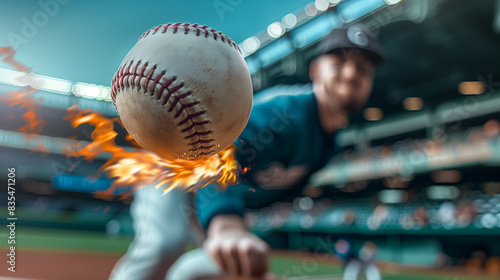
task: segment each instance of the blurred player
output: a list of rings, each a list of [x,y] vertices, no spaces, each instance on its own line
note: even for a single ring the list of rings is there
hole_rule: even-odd
[[[378,280],[382,279],[379,271],[374,263],[377,247],[372,241],[368,241],[363,244],[363,246],[359,252],[359,254],[356,258],[352,258],[347,264],[344,269],[343,280],[357,280],[362,270],[365,274],[365,280]]]
[[[323,167],[336,151],[334,136],[336,131],[346,125],[350,114],[361,109],[370,96],[374,78],[375,66],[383,61],[382,51],[375,37],[361,24],[335,29],[327,38],[320,43],[317,56],[310,65],[309,73],[313,86],[313,93],[272,96],[256,96],[248,125],[235,143],[238,147],[237,157],[243,171],[241,184],[229,187],[225,192],[219,192],[216,186],[210,186],[200,190],[195,199],[200,221],[207,230],[207,237],[203,248],[186,253],[170,269],[168,279],[175,280],[195,279],[199,276],[216,275],[229,275],[258,276],[268,273],[268,244],[247,230],[242,218],[245,207],[258,208],[266,206],[274,202],[287,199],[299,193],[311,174]]]
[[[335,242],[334,247],[334,251],[337,258],[344,266],[353,258],[356,256],[353,252],[352,245],[349,238],[345,236],[342,236]]]
[[[134,239],[125,255],[120,259],[111,273],[110,280],[142,280],[165,279],[166,272],[173,262],[184,252],[187,245],[196,242],[199,237],[196,233],[196,227],[191,224],[189,209],[192,209],[192,196],[179,190],[173,190],[164,196],[162,190],[148,186],[134,192],[134,199],[130,209],[130,213],[133,219]]]

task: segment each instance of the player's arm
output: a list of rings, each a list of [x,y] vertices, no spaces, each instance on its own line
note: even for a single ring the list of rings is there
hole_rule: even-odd
[[[268,271],[268,259],[269,246],[262,240],[247,229],[243,219],[245,207],[242,190],[250,188],[244,182],[236,185],[230,186],[227,190],[222,191],[214,184],[199,190],[195,198],[195,204],[199,220],[207,232],[207,238],[203,247],[212,257],[222,270],[231,275],[246,276],[260,276],[264,274]]]
[[[199,219],[201,223],[207,230],[207,239],[204,244],[204,248],[212,257],[221,269],[232,275],[237,275],[252,276],[261,275],[268,271],[268,245],[258,237],[248,231],[243,219],[244,210],[245,208],[241,190],[248,187],[243,183],[229,187],[226,191],[220,191],[218,187],[214,184],[199,190],[195,198],[195,204]]]
[[[268,259],[269,245],[247,230],[243,220],[244,204],[241,191],[250,187],[243,183],[238,184],[230,187],[225,191],[213,196],[213,188],[205,188],[199,191],[196,201],[200,220],[207,230],[207,239],[204,246],[221,268],[231,274],[236,275],[252,276],[261,275],[268,271]],[[273,157],[277,157],[281,154],[291,152],[291,144],[294,134],[292,121],[286,120],[279,123],[276,122],[284,119],[282,115],[277,116],[276,112],[281,113],[285,107],[275,101],[253,107],[252,114],[246,128],[235,143],[238,147],[237,158],[242,167],[249,166],[254,167],[274,161]],[[208,203],[205,208],[200,207],[200,198],[207,196]],[[264,132],[273,134],[268,136],[272,141],[266,138],[264,142],[258,137]]]

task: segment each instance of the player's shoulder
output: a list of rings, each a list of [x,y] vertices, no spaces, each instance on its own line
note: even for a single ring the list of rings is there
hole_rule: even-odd
[[[288,107],[292,106],[299,110],[300,107],[308,105],[313,99],[312,89],[310,84],[305,84],[301,85],[278,85],[267,89],[262,91],[255,94],[254,99],[254,109],[262,108],[262,109],[270,107],[276,108],[283,107]]]
[[[306,85],[299,86],[276,86],[268,90],[256,94],[249,121],[247,125],[247,129],[264,128],[262,127],[276,126],[276,121],[278,120],[286,125],[282,131],[285,135],[288,132],[293,133],[295,128],[307,125],[311,120],[311,116],[317,114],[316,101],[310,86]]]

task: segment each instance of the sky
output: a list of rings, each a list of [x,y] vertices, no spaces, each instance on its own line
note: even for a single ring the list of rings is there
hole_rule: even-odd
[[[280,21],[287,13],[299,11],[313,0],[198,0],[182,1],[160,0],[141,1],[123,0],[119,1],[103,0],[0,0],[0,47],[12,46],[17,50],[16,59],[31,68],[35,73],[76,82],[90,83],[109,86],[113,75],[128,51],[135,43],[141,34],[155,26],[171,22],[186,22],[204,24],[221,31],[238,43],[251,36],[265,30],[271,22]],[[1,62],[0,67],[9,67]]]

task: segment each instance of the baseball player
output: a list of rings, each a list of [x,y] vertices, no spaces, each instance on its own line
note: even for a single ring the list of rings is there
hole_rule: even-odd
[[[357,280],[360,273],[364,270],[365,279],[370,280],[378,280],[382,279],[379,271],[374,262],[376,253],[377,247],[372,241],[366,241],[363,245],[359,252],[358,256],[351,258],[344,268],[343,280]]]
[[[131,205],[130,214],[133,219],[134,239],[125,255],[118,261],[110,275],[110,280],[141,280],[164,279],[166,272],[173,262],[184,252],[187,245],[197,241],[198,236],[193,234],[193,227],[190,227],[190,212],[192,199],[189,194],[179,190],[173,190],[164,196],[162,190],[147,186],[134,192],[134,199]]]
[[[296,195],[306,183],[310,175],[321,168],[336,152],[334,137],[336,131],[347,124],[349,114],[361,109],[369,97],[372,89],[375,67],[384,60],[383,52],[377,41],[377,37],[361,24],[357,24],[336,29],[320,43],[317,56],[310,65],[309,73],[313,86],[313,93],[266,96],[256,96],[248,124],[235,143],[238,147],[237,158],[242,167],[241,182],[221,193],[216,186],[212,185],[200,190],[195,198],[199,220],[206,230],[207,236],[203,247],[184,254],[170,269],[167,278],[173,280],[186,280],[209,275],[257,276],[268,273],[268,257],[269,247],[263,240],[248,231],[242,218],[245,208],[259,208]]]

